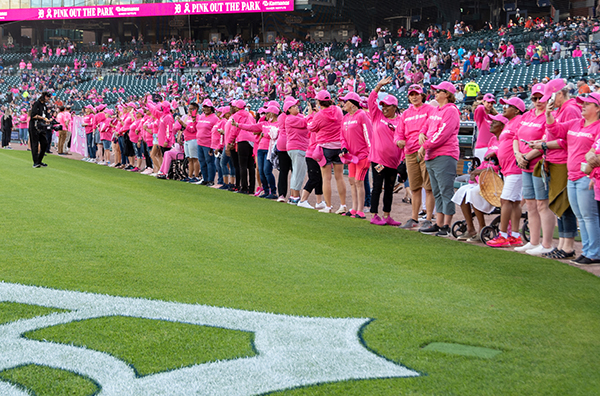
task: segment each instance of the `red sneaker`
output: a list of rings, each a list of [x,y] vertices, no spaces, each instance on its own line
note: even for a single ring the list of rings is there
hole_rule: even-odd
[[[491,247],[507,247],[511,246],[509,239],[502,237],[504,236],[499,235],[498,236],[491,240],[487,242],[487,245]]]
[[[523,245],[523,243],[521,237],[522,236],[517,237],[517,238],[510,236],[506,239],[509,241],[511,247],[512,246],[519,246]]]

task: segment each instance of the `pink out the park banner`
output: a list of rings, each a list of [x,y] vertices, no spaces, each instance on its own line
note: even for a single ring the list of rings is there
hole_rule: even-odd
[[[0,21],[39,20],[48,20],[71,19],[127,17],[164,16],[210,14],[242,13],[259,12],[282,12],[294,10],[294,0],[235,0],[233,1],[216,1],[194,2],[138,4],[124,5],[115,5],[75,7],[41,8],[17,9],[8,9],[0,10]]]

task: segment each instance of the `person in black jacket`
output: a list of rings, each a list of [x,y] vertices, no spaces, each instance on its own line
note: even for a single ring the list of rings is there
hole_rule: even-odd
[[[42,160],[48,147],[48,141],[46,137],[46,132],[50,127],[49,112],[47,108],[47,104],[52,96],[49,92],[43,92],[39,98],[33,104],[31,110],[29,126],[29,130],[33,163],[34,168],[44,167],[48,166]],[[38,143],[39,145],[39,154],[38,151]]]
[[[7,108],[4,113],[1,119],[2,143],[2,149],[11,149],[10,144],[11,136],[13,127],[13,123],[12,112],[10,108]]]

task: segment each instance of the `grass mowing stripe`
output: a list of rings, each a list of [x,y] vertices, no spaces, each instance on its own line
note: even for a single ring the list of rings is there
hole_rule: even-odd
[[[558,262],[464,244],[386,227],[372,227],[366,222],[329,215],[203,187],[153,178],[52,156],[44,170],[21,165],[23,152],[0,152],[0,196],[7,209],[0,222],[6,236],[0,268],[0,280],[51,287],[299,315],[376,318],[362,333],[367,345],[379,353],[428,375],[412,379],[364,381],[330,384],[285,392],[289,394],[363,394],[394,395],[398,392],[420,394],[593,394],[600,386],[600,375],[592,369],[600,364],[600,342],[596,334],[600,320],[600,280],[592,275]],[[502,354],[489,361],[422,351],[421,346],[434,342],[460,343],[502,350]]]

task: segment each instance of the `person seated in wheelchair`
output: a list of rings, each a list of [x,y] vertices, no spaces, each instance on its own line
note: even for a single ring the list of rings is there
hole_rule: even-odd
[[[488,202],[484,197],[480,195],[479,176],[481,173],[490,169],[497,173],[499,170],[497,158],[498,142],[498,137],[505,125],[499,121],[493,121],[490,127],[490,131],[493,135],[489,140],[484,158],[484,160],[479,167],[470,172],[469,177],[469,183],[459,188],[455,193],[452,200],[455,204],[460,206],[462,212],[465,218],[466,227],[466,231],[457,237],[458,240],[473,242],[480,242],[480,232],[482,228],[486,226],[484,214],[490,214],[497,208]],[[478,221],[479,228],[475,229],[472,212],[474,213]]]

